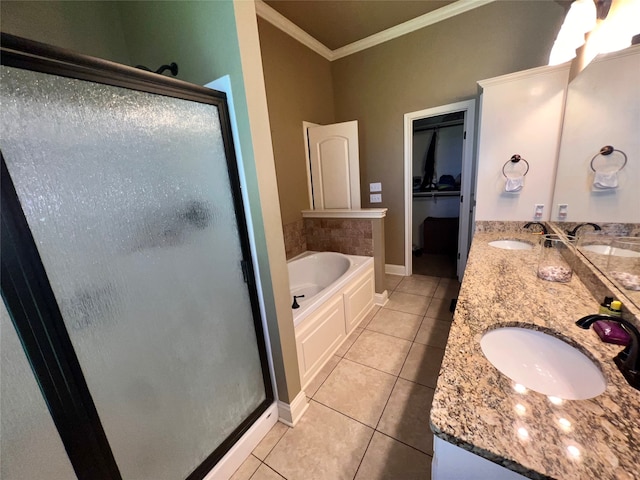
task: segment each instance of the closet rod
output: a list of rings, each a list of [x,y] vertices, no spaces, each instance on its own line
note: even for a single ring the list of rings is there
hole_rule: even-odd
[[[422,126],[415,127],[413,128],[413,132],[425,131],[430,130],[435,130],[435,129],[451,127],[464,125],[464,121],[453,121],[451,122],[445,122],[433,125],[425,126],[420,127]]]

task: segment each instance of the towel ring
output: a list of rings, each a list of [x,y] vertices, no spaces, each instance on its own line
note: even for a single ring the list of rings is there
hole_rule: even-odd
[[[621,171],[626,165],[628,160],[627,156],[623,151],[616,149],[611,145],[607,145],[602,147],[598,153],[593,157],[590,163],[590,168],[591,166],[592,171],[596,172],[596,171],[593,165],[596,158],[601,155],[606,156],[610,155],[614,152],[619,152],[623,156],[624,160],[622,165],[616,172]]]
[[[502,168],[502,172],[505,178],[509,178],[506,174],[505,169],[507,165],[511,162],[512,163],[517,163],[521,161],[522,160],[526,165],[526,169],[522,176],[526,176],[529,170],[529,163],[523,158],[519,155],[518,154],[514,154],[503,166]]]

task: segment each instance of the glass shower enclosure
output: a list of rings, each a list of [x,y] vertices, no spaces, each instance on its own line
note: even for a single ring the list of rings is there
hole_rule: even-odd
[[[78,479],[194,479],[203,477],[273,401],[273,397],[226,101],[224,93],[2,34],[0,145],[2,156],[2,250],[3,342],[12,347],[3,352],[2,389],[24,395],[2,402],[2,479],[55,478],[50,472],[73,472]],[[34,446],[50,453],[48,462],[34,462]],[[32,426],[28,419],[43,418],[44,404],[51,418]]]

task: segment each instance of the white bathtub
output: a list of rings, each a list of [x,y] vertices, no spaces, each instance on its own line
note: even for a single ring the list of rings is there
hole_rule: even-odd
[[[306,295],[297,301],[301,308],[292,310],[294,322],[301,382],[304,388],[367,314],[373,305],[374,299],[374,266],[372,257],[346,255],[332,252],[308,252],[288,262],[291,297],[292,304],[294,295]]]

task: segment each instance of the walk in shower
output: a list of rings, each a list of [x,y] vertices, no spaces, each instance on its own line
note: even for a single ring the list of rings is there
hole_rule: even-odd
[[[3,35],[1,76],[2,230],[2,331],[1,478],[8,480],[27,478],[148,479],[202,478],[273,401],[246,224],[225,96],[221,93],[153,74]]]

